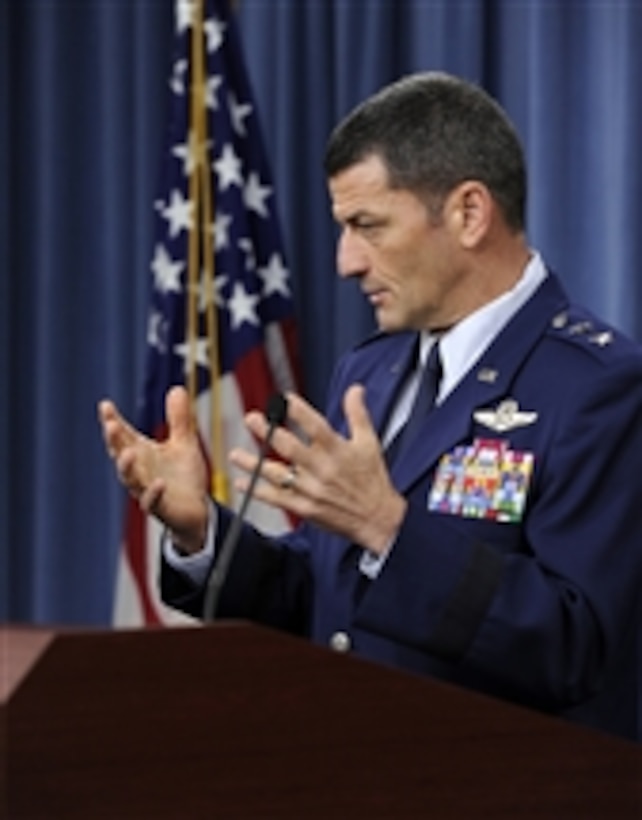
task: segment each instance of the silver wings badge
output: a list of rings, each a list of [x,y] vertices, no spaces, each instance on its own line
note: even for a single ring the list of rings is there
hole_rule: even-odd
[[[499,404],[495,410],[491,409],[484,409],[478,410],[473,413],[474,420],[488,428],[496,432],[504,432],[533,424],[537,420],[538,416],[537,412],[531,411],[521,411],[517,402],[513,399],[506,399]]]

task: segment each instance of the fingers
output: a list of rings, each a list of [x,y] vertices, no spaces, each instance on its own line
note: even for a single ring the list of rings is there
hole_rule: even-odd
[[[354,384],[349,387],[344,394],[343,403],[344,412],[347,420],[351,438],[357,442],[367,439],[372,439],[376,434],[369,414],[365,402],[365,389],[362,385]]]
[[[336,435],[324,416],[320,413],[308,402],[299,395],[291,392],[286,394],[288,405],[288,421],[298,428],[305,437],[311,442],[317,442],[323,447],[330,445]]]
[[[100,401],[98,408],[99,418],[102,426],[103,436],[107,450],[114,463],[119,480],[133,496],[139,499],[149,490],[139,459],[140,444],[144,442],[144,437],[122,417],[115,405],[110,401]],[[154,501],[155,495],[150,500]]]
[[[193,435],[195,431],[195,424],[188,393],[183,386],[175,386],[168,391],[165,404],[166,414],[170,437],[183,438]]]
[[[318,443],[322,448],[330,446],[336,441],[336,434],[325,418],[306,401],[296,394],[288,394],[288,419],[295,423],[305,434],[310,441]],[[350,433],[350,438],[355,439],[374,436],[375,432],[365,402],[365,388],[359,384],[353,384],[344,392],[343,407]]]
[[[98,415],[102,426],[103,436],[108,453],[114,459],[127,448],[134,446],[140,435],[136,429],[124,419],[113,402],[103,399],[98,406]],[[195,423],[190,404],[189,396],[185,388],[176,386],[169,390],[166,397],[166,415],[170,436],[179,439],[193,435],[195,431]]]
[[[283,459],[304,465],[318,450],[331,450],[337,436],[323,416],[301,397],[290,392],[287,396],[288,408],[288,427],[278,427],[274,432],[271,443],[273,448]],[[251,411],[245,418],[248,429],[257,437],[264,440],[270,427],[263,413]]]
[[[139,498],[144,489],[144,485],[138,473],[136,466],[136,454],[134,448],[125,448],[114,457],[115,468],[120,482],[134,497]]]
[[[260,473],[261,480],[255,486],[253,492],[253,498],[305,518],[310,509],[310,500],[307,489],[307,480],[309,476],[298,467],[278,461],[268,459],[263,462]],[[258,461],[258,457],[243,450],[238,449],[231,452],[230,457],[233,463],[244,471],[245,475],[237,477],[233,484],[239,493],[244,493],[248,491],[251,481],[251,475],[255,468]]]
[[[137,502],[144,513],[153,515],[170,527],[174,533],[180,532],[181,544],[196,549],[202,545],[202,534],[206,527],[208,508],[202,497],[205,484],[205,468],[196,432],[196,425],[191,413],[189,396],[183,388],[171,389],[165,399],[170,438],[164,441],[158,441],[136,430],[124,420],[113,403],[109,401],[99,402],[98,411],[107,448],[112,458],[119,481]]]
[[[288,429],[283,427],[277,427],[274,432],[271,441],[271,448],[283,458],[287,460],[293,460],[296,456],[297,448],[302,446],[300,440],[295,433]],[[263,414],[257,411],[252,411],[245,416],[245,422],[248,429],[255,437],[264,442],[269,431],[269,425]]]
[[[117,409],[113,402],[106,400],[102,400],[98,406],[98,413],[101,424],[104,442],[107,450],[111,458],[115,459],[126,448],[132,446],[135,442],[137,435],[136,430],[126,422]]]
[[[343,408],[348,428],[348,436],[335,431],[323,417],[302,398],[294,394],[288,394],[288,422],[301,432],[300,436],[291,429],[281,427],[275,431],[272,441],[273,449],[282,459],[266,458],[261,467],[259,481],[252,489],[255,498],[348,537],[378,551],[390,542],[380,539],[380,521],[384,521],[383,531],[386,539],[393,530],[390,520],[397,526],[399,513],[396,492],[389,482],[378,438],[365,403],[365,391],[362,385],[352,385],[344,394]],[[230,461],[246,474],[234,482],[239,491],[246,492],[251,483],[251,477],[260,457],[241,448],[230,452]],[[248,428],[259,438],[264,440],[269,427],[262,413],[250,413],[246,418]]]
[[[263,481],[281,489],[292,489],[302,477],[300,470],[294,465],[271,459],[266,459],[262,465],[260,474]],[[236,447],[230,454],[230,461],[249,476],[253,473],[260,457]],[[245,489],[249,482],[242,478],[237,483],[237,487]]]
[[[156,478],[140,495],[138,499],[139,504],[142,510],[148,514],[157,512],[165,489],[164,483]]]
[[[272,448],[286,461],[309,467],[324,453],[333,458],[339,448],[345,445],[346,439],[335,431],[321,414],[298,394],[288,393],[288,421],[298,432],[282,427],[275,431],[272,441]],[[349,430],[348,441],[358,444],[378,445],[378,440],[364,400],[366,391],[362,385],[355,384],[348,388],[344,397],[344,410]],[[264,439],[268,430],[268,423],[262,413],[252,412],[246,416],[246,423],[251,432],[259,438]]]

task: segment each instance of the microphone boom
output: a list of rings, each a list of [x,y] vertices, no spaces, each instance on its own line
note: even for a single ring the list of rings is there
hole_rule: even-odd
[[[220,597],[238,542],[248,506],[253,494],[264,461],[270,446],[273,435],[277,427],[283,424],[287,416],[287,401],[282,394],[278,393],[271,396],[266,406],[265,415],[269,425],[267,433],[262,443],[257,463],[252,473],[249,485],[243,497],[242,502],[231,523],[207,583],[203,609],[203,621],[208,622],[215,619]]]

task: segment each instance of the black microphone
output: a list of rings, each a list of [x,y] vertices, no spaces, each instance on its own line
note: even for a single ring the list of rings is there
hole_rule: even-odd
[[[203,611],[203,620],[207,622],[215,619],[218,604],[223,586],[227,576],[230,564],[235,552],[246,513],[251,498],[276,427],[283,424],[287,416],[287,402],[284,396],[280,393],[271,395],[266,407],[265,415],[269,425],[267,433],[260,449],[257,463],[251,475],[251,480],[242,500],[240,507],[231,523],[208,581],[205,596]]]

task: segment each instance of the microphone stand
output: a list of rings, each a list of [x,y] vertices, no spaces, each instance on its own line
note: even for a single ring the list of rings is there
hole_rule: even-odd
[[[268,430],[260,449],[258,461],[252,473],[249,485],[245,493],[240,507],[230,525],[207,583],[202,616],[203,621],[208,622],[215,620],[221,593],[229,571],[229,567],[236,550],[248,507],[264,461],[270,446],[273,435],[277,427],[283,423],[287,416],[287,402],[283,394],[274,394],[268,402],[265,414],[269,424]]]

